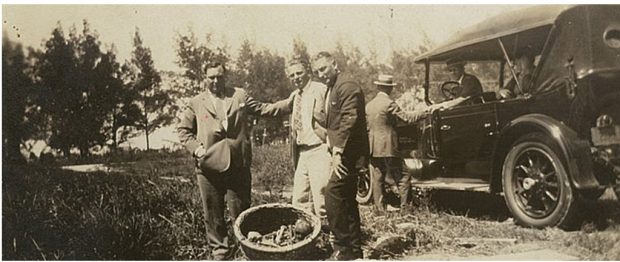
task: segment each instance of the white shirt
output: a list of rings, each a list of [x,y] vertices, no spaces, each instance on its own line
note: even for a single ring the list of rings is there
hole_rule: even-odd
[[[225,131],[226,130],[227,130],[228,125],[228,121],[227,112],[217,112],[218,110],[218,102],[221,102],[223,106],[223,110],[227,109],[229,104],[231,103],[230,98],[226,97],[220,98],[216,96],[216,95],[209,91],[210,96],[211,94],[211,99],[213,106],[216,110],[216,114],[220,114],[221,113],[224,117],[224,119],[220,119],[222,125]]]
[[[302,131],[297,131],[296,142],[299,145],[316,145],[324,142],[315,134],[313,123],[313,116],[316,100],[318,99],[324,94],[327,87],[323,84],[318,82],[309,81],[302,90],[300,103],[301,101],[301,113]],[[293,105],[293,117],[296,113],[297,105]]]

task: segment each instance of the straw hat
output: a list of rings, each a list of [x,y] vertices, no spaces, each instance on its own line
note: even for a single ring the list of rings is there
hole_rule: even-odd
[[[380,86],[388,86],[393,87],[397,85],[393,80],[393,76],[391,75],[387,75],[383,74],[378,76],[378,80],[373,82],[375,85]]]

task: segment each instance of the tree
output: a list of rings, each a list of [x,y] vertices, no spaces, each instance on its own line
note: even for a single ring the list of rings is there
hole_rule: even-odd
[[[397,101],[401,107],[407,110],[413,110],[416,106],[424,101],[424,90],[422,86],[424,79],[424,71],[425,73],[424,65],[415,63],[414,60],[419,54],[417,51],[402,50],[400,51],[395,51],[392,53],[391,64],[393,69],[395,81],[400,84],[399,89],[401,95],[395,95],[400,98]]]
[[[176,51],[177,53],[177,59],[176,63],[184,70],[182,76],[190,82],[184,81],[182,86],[175,84],[176,89],[184,97],[191,97],[203,91],[201,85],[205,77],[206,72],[205,67],[208,61],[217,60],[226,63],[229,59],[226,49],[218,47],[213,50],[207,46],[211,41],[211,34],[207,34],[206,39],[206,44],[199,43],[192,30],[190,28],[188,35],[177,34],[176,40],[178,47]]]
[[[104,84],[104,88],[98,90],[106,91],[100,94],[101,99],[107,101],[109,108],[106,108],[107,113],[105,121],[104,132],[106,139],[113,141],[110,145],[113,150],[126,139],[127,132],[120,136],[118,134],[119,129],[128,130],[124,127],[130,127],[137,126],[142,118],[142,112],[137,101],[141,95],[130,86],[126,85],[123,81],[124,72],[129,69],[120,66],[116,59],[115,51],[113,47],[101,56],[101,61],[97,67],[97,72],[102,78],[100,84]]]
[[[358,47],[354,46],[346,46],[342,43],[338,41],[336,50],[333,55],[342,71],[353,75],[358,81],[361,86],[364,93],[366,101],[370,101],[375,96],[377,92],[373,82],[381,71],[387,71],[377,64],[375,55],[372,52],[370,57],[365,57]]]
[[[45,42],[45,49],[37,63],[37,74],[39,78],[39,92],[46,95],[39,97],[37,102],[41,107],[42,113],[46,115],[47,129],[50,131],[49,144],[52,148],[56,148],[61,150],[66,157],[70,154],[70,150],[75,144],[77,137],[80,133],[78,123],[80,122],[77,115],[83,107],[81,102],[83,94],[78,85],[76,78],[79,73],[77,66],[78,63],[75,50],[76,48],[73,43],[65,38],[63,30],[59,23],[58,26],[53,30],[51,38]]]
[[[307,61],[311,61],[311,58],[307,50],[307,48],[306,44],[302,40],[298,38],[294,38],[293,41],[293,57],[303,59]]]
[[[53,148],[60,149],[66,157],[72,148],[78,148],[81,156],[87,156],[90,152],[90,148],[96,145],[104,146],[111,136],[115,141],[115,129],[118,125],[127,123],[119,120],[119,116],[132,115],[136,108],[126,107],[124,103],[134,98],[131,93],[126,91],[120,78],[120,66],[116,59],[114,47],[104,53],[101,50],[101,43],[96,32],[91,31],[88,22],[84,20],[83,29],[80,34],[73,26],[68,33],[70,37],[66,38],[60,24],[53,30],[51,38],[45,42],[45,49],[38,57],[36,64],[37,87],[38,98],[36,102],[45,118],[45,128],[49,135],[48,144]]]
[[[168,124],[172,121],[174,114],[171,114],[165,110],[174,110],[172,105],[173,101],[168,90],[163,89],[161,83],[162,81],[160,73],[155,69],[151,54],[150,48],[144,46],[139,31],[137,27],[133,40],[134,49],[132,53],[131,61],[127,62],[125,67],[126,73],[127,85],[141,95],[139,99],[142,112],[142,117],[138,125],[145,132],[146,140],[146,149],[150,150],[149,137],[149,133],[162,126]]]
[[[70,40],[75,48],[78,74],[74,76],[78,88],[82,95],[80,101],[80,110],[74,113],[76,122],[74,128],[82,135],[76,135],[74,143],[80,151],[80,155],[85,156],[90,153],[89,149],[95,145],[101,145],[105,144],[106,138],[104,130],[104,124],[109,114],[115,106],[116,102],[115,93],[119,88],[119,81],[116,74],[116,62],[113,55],[107,54],[103,54],[100,47],[101,43],[98,39],[98,35],[92,32],[88,23],[84,20],[82,34],[79,35],[72,33]]]
[[[234,71],[231,75],[235,84],[247,90],[248,94],[259,101],[270,102],[274,102],[285,98],[290,95],[289,81],[285,73],[285,60],[284,58],[265,49],[256,52],[253,45],[246,39],[242,44],[235,64],[236,66]],[[287,129],[283,127],[282,120],[278,118],[267,118],[257,122],[255,129],[265,131],[268,135],[268,141],[278,138],[285,138]]]
[[[9,40],[5,32],[3,36],[2,53],[2,62],[3,66],[2,75],[2,104],[3,116],[2,120],[3,128],[3,161],[12,162],[22,162],[24,159],[20,152],[20,146],[24,140],[29,138],[33,132],[32,122],[28,121],[29,115],[29,111],[32,107],[31,94],[33,90],[33,81],[30,74],[32,69],[28,63],[21,44],[15,43]]]

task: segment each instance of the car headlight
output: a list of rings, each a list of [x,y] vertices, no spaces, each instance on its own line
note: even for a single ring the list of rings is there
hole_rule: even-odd
[[[596,126],[599,127],[608,127],[613,125],[613,120],[611,116],[604,114],[600,116],[599,116],[596,121]]]

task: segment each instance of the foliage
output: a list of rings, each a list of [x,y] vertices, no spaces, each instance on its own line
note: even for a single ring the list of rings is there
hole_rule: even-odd
[[[387,68],[378,64],[376,61],[376,57],[372,54],[367,58],[358,47],[338,42],[336,49],[332,54],[336,61],[340,70],[352,75],[359,83],[364,93],[366,102],[370,101],[377,93],[375,86],[373,82],[380,73],[389,73]]]
[[[149,134],[158,128],[171,123],[174,117],[177,108],[173,103],[172,96],[169,94],[173,91],[164,89],[161,84],[162,80],[160,73],[155,69],[150,48],[144,46],[137,27],[133,40],[134,49],[132,53],[132,60],[125,64],[124,70],[125,74],[126,84],[139,95],[138,101],[139,101],[142,115],[137,126],[145,132],[146,142],[146,149],[149,150]]]
[[[2,259],[7,260],[209,260],[203,213],[197,188],[194,182],[193,161],[187,152],[160,152],[148,151],[131,156],[132,163],[109,163],[118,171],[91,173],[80,173],[41,166],[3,165],[2,198],[3,228]],[[380,236],[392,235],[401,236],[407,251],[388,255],[384,258],[409,260],[426,254],[439,254],[434,260],[450,257],[463,259],[473,255],[505,254],[516,250],[515,242],[475,242],[475,239],[516,239],[517,244],[530,243],[536,246],[550,247],[587,260],[619,260],[620,256],[617,252],[620,208],[616,202],[596,206],[596,210],[610,210],[599,219],[607,225],[585,226],[581,231],[567,232],[557,229],[538,230],[516,226],[508,217],[502,198],[468,192],[450,192],[432,191],[409,212],[397,212],[381,215],[375,214],[370,206],[359,206],[362,223],[363,247],[367,252]],[[277,202],[291,202],[284,192],[290,192],[293,172],[286,145],[254,147],[252,205]],[[406,229],[398,228],[403,222],[412,224]],[[464,244],[459,238],[474,239]],[[237,253],[236,260],[244,259],[241,253]]]
[[[183,71],[181,75],[186,81],[182,83],[179,82],[174,85],[176,90],[181,93],[181,97],[192,97],[203,91],[202,82],[205,77],[206,70],[205,66],[209,61],[216,60],[226,63],[229,59],[226,49],[224,48],[217,47],[213,49],[208,46],[211,44],[211,36],[209,33],[206,37],[206,43],[200,43],[191,29],[189,29],[187,35],[177,34],[176,38],[177,48],[176,52],[177,56],[177,60],[176,62]]]
[[[36,115],[36,109],[33,105],[33,98],[32,94],[34,87],[29,59],[24,52],[21,44],[10,41],[6,33],[4,34],[2,48],[2,62],[3,66],[2,75],[2,105],[3,115],[2,119],[3,145],[3,161],[23,161],[20,152],[20,144],[34,134],[36,127],[31,121]]]
[[[3,166],[3,228],[2,259],[7,260],[38,260],[43,259],[66,260],[199,260],[210,259],[207,250],[204,217],[197,187],[194,183],[193,161],[187,152],[159,152],[149,151],[130,156],[121,154],[119,158],[113,155],[107,158],[111,160],[134,160],[130,163],[108,163],[118,171],[90,173],[81,173],[40,166]],[[252,167],[254,178],[253,187],[259,189],[253,197],[253,205],[283,200],[281,193],[285,186],[292,184],[292,171],[287,157],[283,154],[289,147],[274,147],[259,147],[255,149],[255,163]],[[274,182],[273,188],[262,182]],[[262,161],[273,164],[270,166],[262,165]]]
[[[394,72],[394,80],[401,85],[395,88],[394,93],[394,97],[398,97],[397,101],[402,108],[406,110],[412,111],[424,101],[424,90],[422,86],[424,82],[424,65],[415,64],[415,58],[421,54],[420,52],[405,50],[400,51],[395,51],[392,53],[391,66]]]
[[[260,50],[256,51],[253,45],[246,39],[240,48],[238,57],[235,64],[235,70],[231,75],[231,82],[238,86],[247,90],[248,94],[259,101],[266,102],[274,102],[288,97],[291,91],[289,81],[285,73],[285,63],[284,58],[267,50]],[[262,133],[267,134],[265,142],[269,142],[276,138],[284,140],[287,136],[287,128],[283,127],[282,117],[274,118],[256,119],[254,129],[257,133],[254,139],[263,142]]]
[[[293,41],[293,53],[292,58],[295,58],[311,62],[311,57],[307,50],[307,48],[306,44],[302,40],[298,38],[294,38]],[[311,72],[312,68],[308,68],[309,72]]]
[[[79,100],[81,93],[76,86],[75,80],[72,78],[77,75],[76,60],[74,53],[72,43],[65,38],[63,30],[59,24],[52,32],[52,37],[45,44],[45,50],[37,62],[36,68],[39,79],[40,88],[39,92],[45,94],[45,98],[41,97],[38,103],[41,106],[42,112],[48,116],[47,123],[51,134],[50,141],[50,145],[55,148],[60,148],[66,156],[70,149],[74,145],[72,141],[76,132],[72,132],[72,127],[75,127],[74,115],[79,107]]]
[[[114,46],[105,52],[101,51],[101,43],[96,32],[91,31],[88,22],[84,21],[82,30],[79,34],[74,26],[70,30],[67,38],[60,24],[53,30],[52,37],[45,42],[44,51],[36,53],[36,61],[33,66],[33,74],[36,81],[36,88],[31,94],[34,98],[34,104],[45,118],[41,121],[32,121],[45,133],[38,136],[48,139],[48,143],[52,148],[60,149],[67,157],[73,147],[78,147],[82,156],[88,156],[90,148],[96,145],[105,145],[109,139],[113,139],[115,145],[117,141],[116,130],[122,126],[135,124],[137,109],[132,101],[137,97],[122,84],[120,66],[116,59]]]

